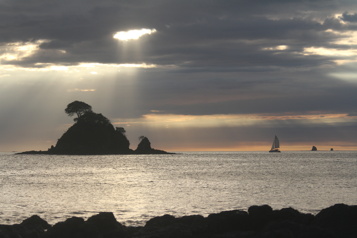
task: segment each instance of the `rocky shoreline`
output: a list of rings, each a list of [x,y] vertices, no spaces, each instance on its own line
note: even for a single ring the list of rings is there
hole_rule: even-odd
[[[7,225],[0,225],[0,238],[102,238],[201,238],[205,237],[220,238],[232,237],[247,238],[264,238],[268,237],[287,238],[295,237],[306,238],[348,238],[357,237],[357,205],[336,204],[336,205],[324,209],[315,215],[302,213],[292,208],[285,208],[278,210],[273,210],[269,205],[255,206],[249,207],[248,211],[237,210],[225,211],[204,217],[199,215],[186,216],[177,218],[170,215],[166,215],[150,219],[144,226],[136,227],[132,227],[126,226],[117,221],[113,214],[109,212],[103,212],[86,219],[75,217],[70,218],[65,221],[51,225],[37,215],[35,215],[25,220],[21,224]]]

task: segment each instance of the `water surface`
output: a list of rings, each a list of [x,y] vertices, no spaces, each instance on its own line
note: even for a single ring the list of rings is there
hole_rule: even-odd
[[[327,152],[315,152],[308,151],[275,153],[261,152],[192,152],[169,155],[119,155],[97,156],[22,155],[0,154],[0,224],[11,224],[19,222],[32,215],[37,214],[52,224],[73,216],[77,216],[85,218],[103,211],[109,211],[114,213],[118,221],[130,225],[141,225],[152,217],[167,214],[178,216],[197,214],[205,215],[225,210],[240,209],[246,210],[251,205],[269,204],[275,209],[292,206],[300,211],[314,213],[336,203],[357,204],[357,152],[341,151]]]

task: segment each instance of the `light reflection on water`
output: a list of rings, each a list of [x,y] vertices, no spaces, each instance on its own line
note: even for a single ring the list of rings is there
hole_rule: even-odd
[[[102,211],[109,211],[114,213],[118,221],[130,225],[141,225],[152,217],[167,214],[178,216],[197,214],[205,215],[225,210],[240,209],[246,210],[251,205],[269,204],[275,209],[291,206],[301,211],[314,213],[319,210],[337,203],[357,204],[357,152],[284,152],[279,154],[262,152],[194,152],[171,155],[64,156],[34,155],[0,155],[0,224],[11,224],[19,222],[32,215],[37,214],[52,224],[73,216],[77,216],[86,218]]]

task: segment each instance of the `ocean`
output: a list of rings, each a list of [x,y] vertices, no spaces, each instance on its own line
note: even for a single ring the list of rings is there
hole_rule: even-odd
[[[30,155],[20,155],[4,153],[0,154],[0,224],[16,224],[35,214],[53,224],[74,216],[87,218],[100,212],[113,212],[118,221],[126,225],[142,225],[152,217],[168,214],[176,216],[199,214],[204,216],[222,211],[239,209],[247,210],[249,206],[267,204],[276,209],[292,207],[300,211],[315,214],[322,209],[338,203],[357,205],[357,151],[314,151],[290,152],[279,153],[257,152],[184,152],[166,155],[114,155],[92,156]]]

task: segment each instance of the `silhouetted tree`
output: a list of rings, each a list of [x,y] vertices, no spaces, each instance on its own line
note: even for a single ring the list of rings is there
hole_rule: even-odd
[[[116,131],[120,132],[121,134],[125,134],[126,132],[124,128],[122,127],[116,127]]]
[[[89,105],[83,102],[79,101],[73,101],[72,103],[68,104],[66,110],[65,108],[65,112],[70,116],[72,116],[75,114],[77,115],[77,119],[79,118],[87,112],[92,112],[92,107]]]
[[[91,111],[87,111],[77,119],[78,123],[81,122],[88,123],[86,124],[101,125],[110,125],[110,120],[106,118],[106,117],[99,113],[95,113]]]

